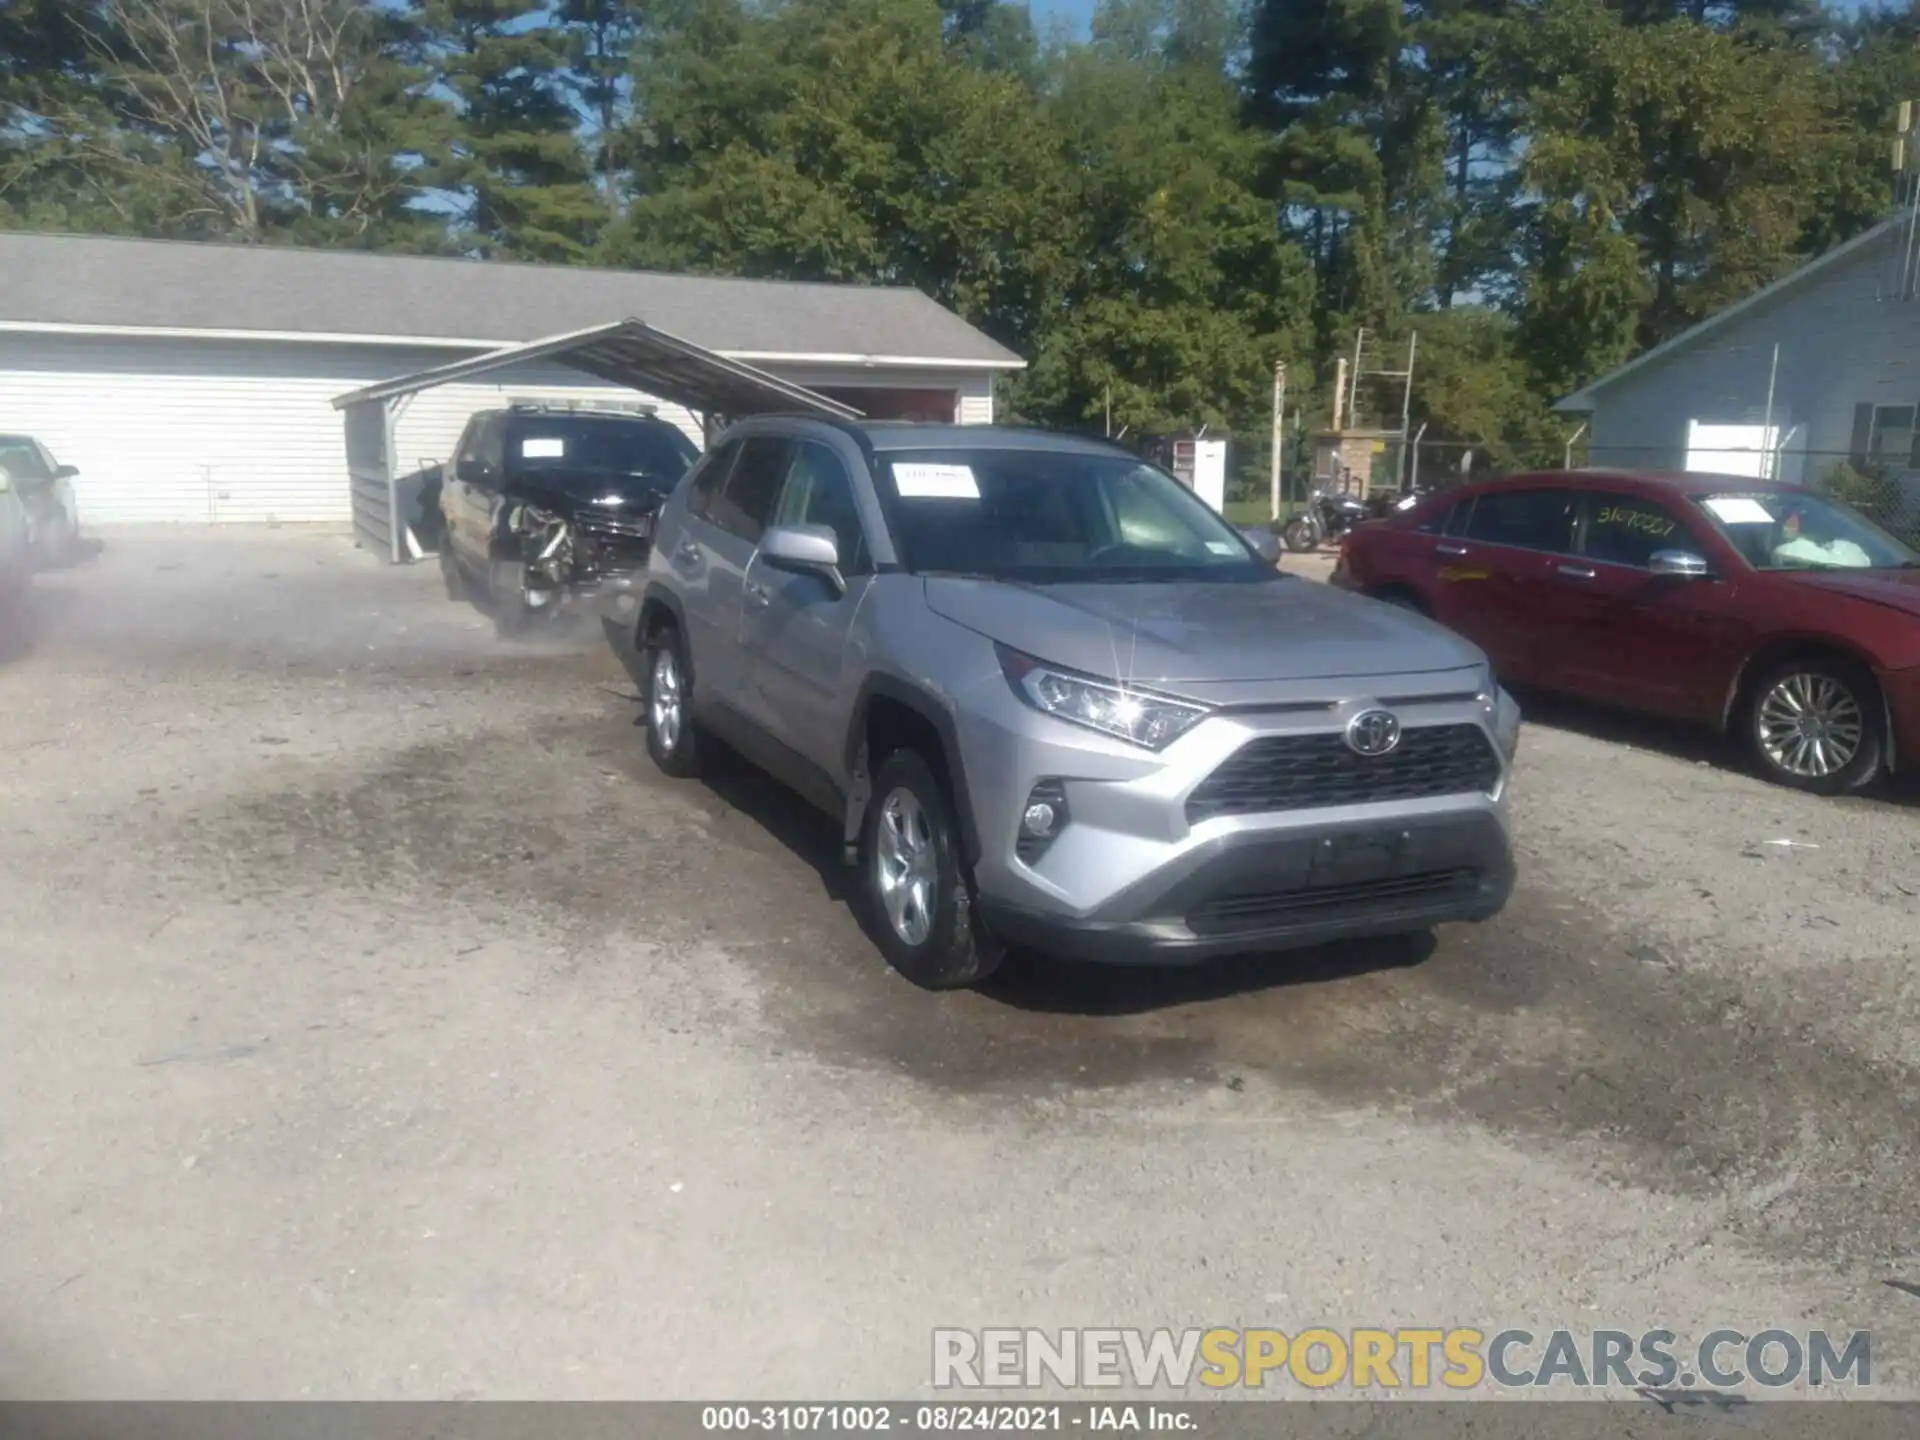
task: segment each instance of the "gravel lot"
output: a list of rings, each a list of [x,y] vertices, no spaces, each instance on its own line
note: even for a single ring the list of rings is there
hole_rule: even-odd
[[[1919,813],[1910,794],[1828,803],[1761,786],[1688,738],[1547,704],[1530,713],[1515,798],[1523,881],[1501,920],[1416,950],[1361,946],[1191,971],[1115,972],[1025,963],[986,993],[930,997],[889,976],[846,909],[832,833],[749,775],[669,783],[645,761],[629,682],[594,633],[502,646],[477,614],[443,599],[433,567],[384,568],[331,534],[228,531],[114,534],[93,563],[45,580],[0,677],[0,923],[0,1396],[22,1397],[901,1397],[925,1392],[934,1325],[1420,1325],[1872,1329],[1878,1391],[1919,1395]]]

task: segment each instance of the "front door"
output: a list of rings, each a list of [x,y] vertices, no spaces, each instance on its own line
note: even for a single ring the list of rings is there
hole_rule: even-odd
[[[785,526],[818,525],[834,531],[847,590],[839,595],[823,576],[783,572],[756,558],[746,574],[741,646],[747,670],[744,689],[751,719],[812,766],[835,776],[845,736],[846,644],[855,616],[872,582],[869,551],[861,525],[846,457],[825,443],[807,440],[797,442],[773,523]]]
[[[1703,526],[1673,503],[1625,492],[1594,490],[1585,494],[1580,565],[1559,579],[1569,625],[1559,657],[1556,685],[1576,694],[1637,709],[1701,720],[1715,720],[1751,641],[1751,626],[1737,618],[1734,605],[1735,578],[1724,574],[1697,579],[1653,574],[1652,555],[1665,549],[1712,557],[1717,550],[1701,533]]]
[[[1438,570],[1432,597],[1436,618],[1484,649],[1503,682],[1549,684],[1554,629],[1562,621],[1556,610],[1566,593],[1555,583],[1559,567],[1572,562],[1577,495],[1568,489],[1546,486],[1487,490],[1476,496],[1457,533],[1433,537]]]

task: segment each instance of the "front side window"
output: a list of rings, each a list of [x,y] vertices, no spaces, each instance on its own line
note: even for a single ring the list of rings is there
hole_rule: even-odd
[[[1566,553],[1572,550],[1576,496],[1568,490],[1542,489],[1491,490],[1478,496],[1467,524],[1466,537],[1479,542],[1550,553]]]
[[[910,569],[1035,583],[1272,580],[1278,575],[1221,516],[1164,471],[1130,457],[1045,450],[982,447],[887,455],[882,482],[902,562]]]
[[[834,532],[843,573],[862,574],[869,566],[851,480],[844,463],[832,449],[814,442],[798,443],[773,523],[788,527],[806,525],[825,526]]]
[[[1920,569],[1920,555],[1851,508],[1829,497],[1802,491],[1729,492],[1698,497],[1699,508],[1750,565],[1759,570],[1826,569]]]
[[[1596,492],[1589,495],[1584,556],[1603,563],[1650,569],[1654,552],[1686,548],[1693,542],[1685,526],[1665,507],[1653,501],[1624,493]]]

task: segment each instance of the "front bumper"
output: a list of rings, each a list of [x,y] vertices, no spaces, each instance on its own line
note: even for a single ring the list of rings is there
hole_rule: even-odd
[[[1512,891],[1513,865],[1505,824],[1497,813],[1490,810],[1389,822],[1366,821],[1273,834],[1244,833],[1210,842],[1165,887],[1122,908],[1127,918],[1047,913],[982,896],[982,918],[1000,937],[1066,959],[1121,964],[1197,962],[1223,955],[1297,948],[1341,940],[1415,931],[1443,923],[1485,921],[1500,912]]]
[[[1035,713],[996,675],[966,696],[959,738],[978,846],[973,878],[985,921],[1010,940],[1067,956],[1118,963],[1191,960],[1490,918],[1505,904],[1514,878],[1504,804],[1521,722],[1511,696],[1477,697],[1484,671],[1452,670],[1382,679],[1377,685],[1405,728],[1407,756],[1433,754],[1423,735],[1479,733],[1497,762],[1466,780],[1455,770],[1436,782],[1380,788],[1346,764],[1347,789],[1309,794],[1285,781],[1272,789],[1220,791],[1219,784],[1255,746],[1291,755],[1297,742],[1330,740],[1357,714],[1383,705],[1382,696],[1355,695],[1352,681],[1278,680],[1154,754]],[[1038,852],[1020,842],[1023,809],[1043,784],[1064,811],[1064,822]],[[1306,747],[1302,769],[1279,772],[1317,785],[1326,747]]]

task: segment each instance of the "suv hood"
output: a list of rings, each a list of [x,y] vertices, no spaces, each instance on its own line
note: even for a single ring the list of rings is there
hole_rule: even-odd
[[[1807,571],[1788,572],[1795,583],[1840,593],[1915,615],[1920,617],[1920,570],[1886,570],[1867,571]]]
[[[1098,677],[1123,678],[1143,684],[1363,677],[1436,671],[1481,665],[1485,658],[1471,644],[1427,619],[1382,603],[1289,576],[1257,583],[1081,584],[1031,585],[1007,582],[931,577],[925,580],[927,606],[943,617],[1036,658]]]

